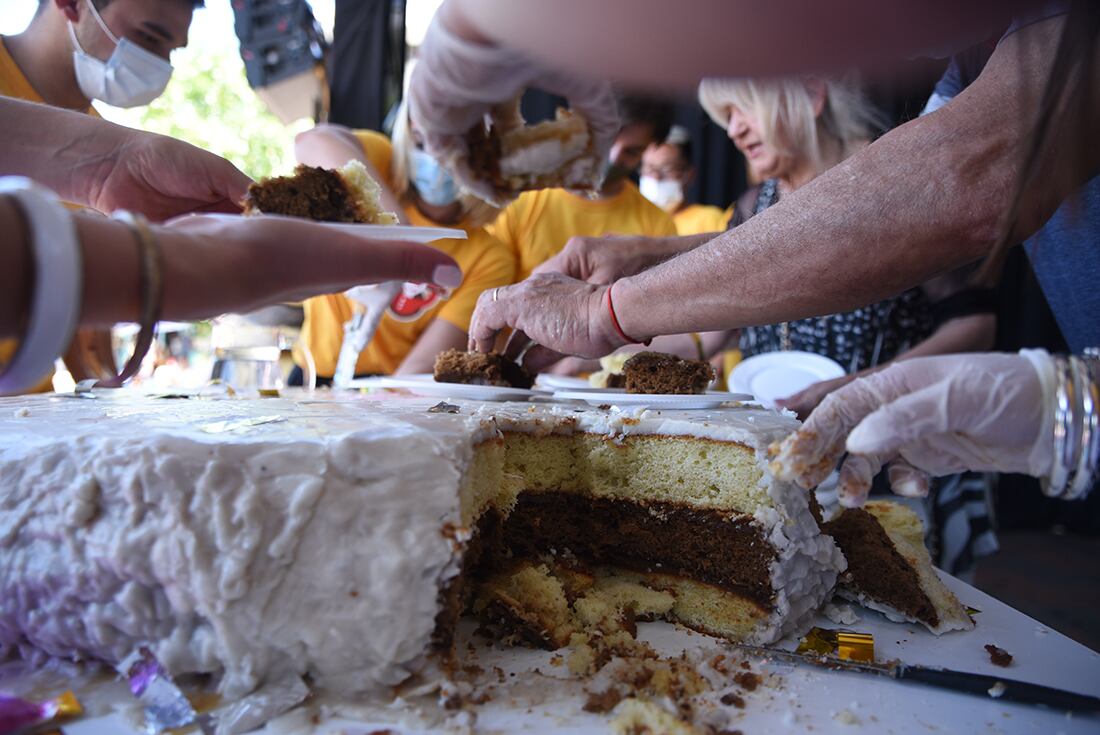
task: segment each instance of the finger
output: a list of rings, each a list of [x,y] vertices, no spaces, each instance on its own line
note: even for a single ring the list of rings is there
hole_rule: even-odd
[[[927,497],[931,481],[927,472],[917,469],[903,458],[899,457],[891,461],[888,466],[888,475],[891,487],[894,493],[904,497]]]
[[[832,470],[845,450],[845,441],[849,433],[866,416],[895,396],[899,389],[890,368],[881,372],[852,382],[828,395],[811,414],[804,425],[780,444],[774,452],[773,470],[780,479],[797,482],[801,486],[808,489],[821,482]],[[870,454],[875,452],[848,450],[860,454]]]
[[[498,208],[503,208],[515,198],[514,194],[500,191],[489,182],[481,178],[470,169],[465,151],[461,155],[453,157],[449,166],[456,180],[464,190]]]
[[[532,344],[532,340],[522,331],[517,329],[512,332],[508,339],[503,352],[504,356],[516,362],[521,357],[526,349]]]
[[[359,244],[356,261],[357,273],[352,279],[358,283],[374,283],[394,280],[436,284],[445,288],[456,288],[461,285],[463,277],[462,270],[453,258],[439,250],[423,244],[400,241],[373,241]]]
[[[533,344],[527,350],[523,357],[523,366],[532,374],[537,374],[547,367],[562,360],[565,355],[561,353],[541,345]]]
[[[945,388],[940,382],[907,394],[896,397],[865,416],[852,430],[847,440],[847,451],[864,454],[877,453],[895,455],[906,445],[915,443],[923,437],[947,431],[947,419],[945,407]]]
[[[471,350],[488,353],[492,351],[496,341],[497,335],[507,325],[503,312],[504,304],[493,298],[493,294],[503,295],[509,287],[501,287],[481,293],[471,321],[468,342]]]
[[[839,474],[838,489],[839,502],[845,507],[860,507],[866,499],[871,489],[874,477],[879,473],[886,459],[880,455],[865,455],[849,454],[842,464]]]

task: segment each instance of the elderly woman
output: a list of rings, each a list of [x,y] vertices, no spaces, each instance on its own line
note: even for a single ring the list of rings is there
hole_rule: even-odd
[[[383,188],[383,204],[394,208],[404,222],[417,226],[458,228],[466,231],[467,239],[441,239],[431,244],[455,258],[465,274],[462,284],[456,289],[442,289],[432,284],[407,283],[391,302],[368,346],[360,353],[354,370],[357,375],[430,372],[437,354],[447,349],[465,347],[470,316],[482,291],[513,282],[516,262],[513,253],[482,227],[497,215],[497,208],[464,193],[448,172],[424,150],[417,131],[409,122],[404,104],[397,111],[392,141],[381,133],[322,124],[297,136],[295,152],[300,162],[330,168],[340,167],[352,158],[362,161]],[[306,300],[302,337],[315,363],[319,383],[326,384],[334,374],[344,335],[344,324],[353,317],[354,304],[341,293]],[[292,384],[300,379],[298,369],[291,376]]]

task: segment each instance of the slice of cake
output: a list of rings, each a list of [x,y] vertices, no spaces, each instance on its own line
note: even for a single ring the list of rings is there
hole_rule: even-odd
[[[380,187],[371,177],[362,163],[353,159],[338,171],[298,164],[292,176],[275,177],[250,185],[244,205],[246,214],[274,214],[330,222],[372,224],[397,224],[398,220],[394,214],[383,210],[380,203]]]
[[[450,349],[439,354],[436,359],[433,374],[436,382],[455,383],[529,389],[533,386],[534,378],[522,366],[498,353],[486,353]]]
[[[838,593],[882,613],[895,622],[919,622],[937,635],[954,630],[970,630],[975,626],[962,604],[940,579],[933,567],[925,544],[921,522],[913,511],[901,504],[888,501],[869,501],[861,509],[846,509],[824,524],[823,531],[834,538],[848,561],[847,571],[842,575]]]
[[[744,407],[712,412],[645,412],[634,414],[553,405],[456,403],[456,412],[432,411],[438,399],[287,392],[276,398],[166,401],[133,393],[110,400],[68,401],[35,396],[0,399],[0,652],[116,664],[146,647],[171,675],[208,674],[227,700],[299,676],[320,694],[389,696],[443,682],[460,653],[452,643],[457,620],[485,581],[502,620],[519,620],[541,645],[559,645],[570,628],[617,625],[626,642],[633,617],[656,616],[734,640],[767,643],[804,629],[833,588],[844,561],[832,539],[820,533],[804,491],[767,475],[765,448],[798,424],[776,412]]]
[[[599,359],[600,370],[591,374],[588,379],[590,385],[595,388],[608,389],[619,389],[625,387],[625,380],[622,374],[623,365],[633,354],[616,352]]]
[[[675,355],[653,352],[638,352],[623,363],[622,373],[627,393],[648,394],[703,394],[715,377],[713,369],[707,362],[699,360],[686,360]]]
[[[599,162],[593,152],[587,123],[581,115],[559,107],[555,121],[546,121],[530,126],[523,125],[516,111],[511,116],[517,123],[508,127],[477,125],[467,134],[468,164],[473,175],[492,183],[499,192],[515,195],[528,190],[558,187],[580,190],[591,190],[598,184]]]

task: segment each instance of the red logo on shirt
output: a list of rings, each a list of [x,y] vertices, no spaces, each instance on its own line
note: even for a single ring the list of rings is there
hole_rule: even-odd
[[[391,317],[399,321],[410,322],[418,319],[438,303],[449,297],[450,290],[433,284],[405,282],[400,293],[395,296],[390,305],[388,312]]]

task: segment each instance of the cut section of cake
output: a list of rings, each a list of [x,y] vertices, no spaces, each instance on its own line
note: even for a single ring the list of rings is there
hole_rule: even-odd
[[[588,379],[589,385],[595,388],[606,389],[616,389],[625,387],[625,380],[622,375],[623,365],[633,354],[618,352],[599,358],[600,370],[591,374]]]
[[[655,352],[639,352],[623,362],[622,373],[627,393],[648,394],[703,394],[715,377],[713,369],[708,362],[697,360],[687,360],[674,355]]]
[[[338,171],[301,164],[296,167],[293,175],[270,178],[250,185],[244,204],[246,214],[275,214],[328,222],[396,225],[398,220],[395,214],[383,210],[380,201],[380,187],[371,177],[362,163],[353,159]]]
[[[598,184],[599,162],[593,152],[587,123],[581,115],[562,108],[557,109],[556,119],[528,126],[523,124],[516,108],[506,116],[515,121],[513,125],[476,126],[467,133],[468,165],[472,173],[480,179],[491,182],[498,191],[515,195],[528,190],[558,187],[580,190],[591,190]]]
[[[433,372],[434,379],[438,382],[467,384],[530,389],[534,382],[534,377],[518,363],[498,353],[487,353],[449,349],[439,354],[436,359]]]
[[[846,572],[841,576],[838,594],[882,613],[893,621],[921,623],[936,635],[955,630],[971,630],[975,625],[958,599],[943,583],[935,571],[925,545],[922,524],[914,512],[901,504],[888,501],[869,501],[861,508],[844,510],[823,525],[823,532],[834,537],[849,563]]]

